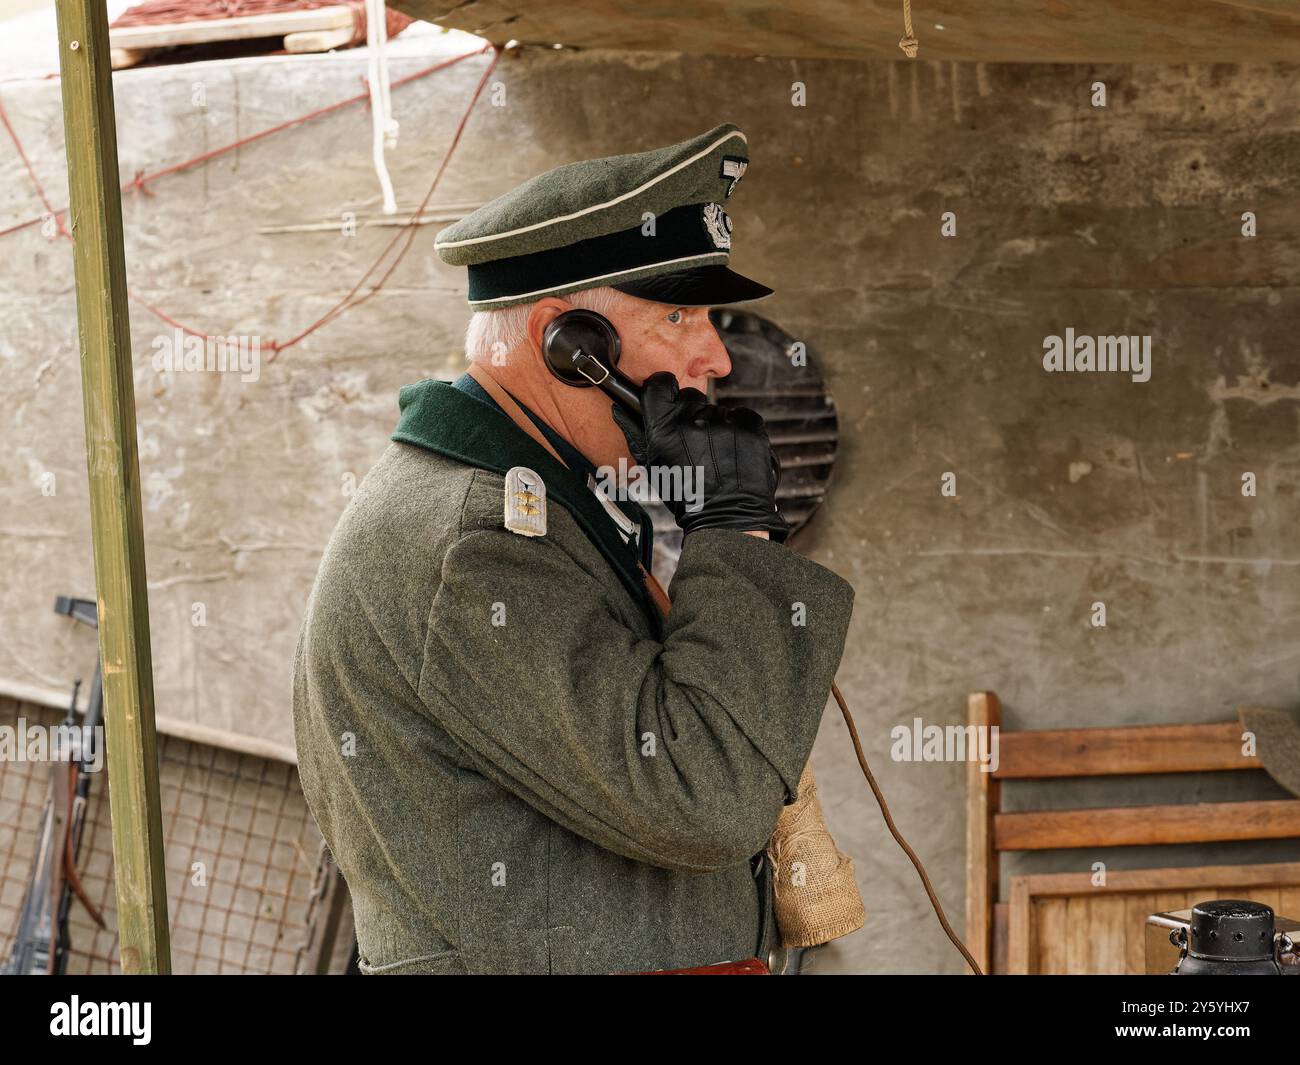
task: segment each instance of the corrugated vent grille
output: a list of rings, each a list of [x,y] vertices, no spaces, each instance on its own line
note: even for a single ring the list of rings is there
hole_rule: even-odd
[[[806,524],[825,498],[838,448],[838,421],[836,409],[810,351],[796,348],[797,341],[771,322],[751,313],[732,310],[717,310],[711,315],[733,361],[732,374],[714,383],[714,401],[722,406],[748,406],[764,418],[772,445],[782,464],[782,477],[777,493],[778,507],[796,531]]]
[[[782,463],[782,477],[778,490],[778,506],[796,532],[807,524],[823,500],[828,489],[838,446],[838,421],[836,409],[810,351],[804,348],[801,366],[792,358],[796,341],[771,322],[751,313],[721,308],[710,315],[732,359],[732,373],[725,379],[713,382],[711,399],[721,405],[747,406],[763,416],[774,448]],[[667,588],[681,553],[681,533],[667,507],[653,501],[646,506],[655,524],[654,574]]]

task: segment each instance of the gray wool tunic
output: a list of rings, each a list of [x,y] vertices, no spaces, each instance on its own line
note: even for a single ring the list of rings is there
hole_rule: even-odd
[[[783,546],[730,530],[700,530],[686,538],[671,589],[672,612],[661,621],[644,590],[637,562],[588,488],[502,414],[446,383],[427,381],[401,390],[402,418],[392,443],[350,500],[326,548],[305,614],[295,657],[293,711],[300,777],[308,805],[350,889],[364,973],[607,973],[690,967],[765,955],[774,941],[770,870],[762,851],[784,804],[794,798],[842,652],[854,594],[845,580]],[[522,537],[503,528],[504,472],[517,464],[538,472],[548,488],[548,528],[545,537]]]

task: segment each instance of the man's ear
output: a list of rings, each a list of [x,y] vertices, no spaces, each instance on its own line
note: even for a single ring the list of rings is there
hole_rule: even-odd
[[[573,309],[573,306],[561,298],[547,296],[533,304],[528,317],[527,330],[529,348],[533,356],[545,370],[546,366],[543,351],[543,338],[546,329],[553,320],[566,311]]]

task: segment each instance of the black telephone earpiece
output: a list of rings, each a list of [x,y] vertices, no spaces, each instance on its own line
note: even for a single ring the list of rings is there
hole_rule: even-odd
[[[581,307],[561,313],[545,328],[543,339],[543,354],[547,365],[553,375],[571,385],[579,387],[597,386],[614,400],[640,416],[642,408],[640,389],[617,370],[621,349],[617,332],[607,318],[596,312]]]

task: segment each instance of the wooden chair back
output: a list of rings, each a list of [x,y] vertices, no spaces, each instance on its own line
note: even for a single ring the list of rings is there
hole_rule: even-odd
[[[1000,702],[993,692],[975,692],[968,698],[968,725],[998,729],[998,765],[989,773],[979,761],[968,762],[966,944],[986,972],[1007,971],[1009,905],[999,901],[1000,853],[1011,851],[1272,839],[1300,837],[1300,799],[1009,812],[1002,810],[1002,781],[1121,775],[1234,771],[1262,768],[1257,757],[1246,753],[1242,726],[1237,722],[1122,727],[1008,731],[1002,728]]]

